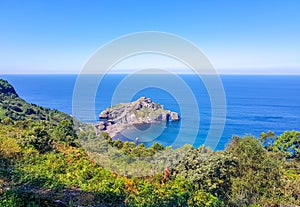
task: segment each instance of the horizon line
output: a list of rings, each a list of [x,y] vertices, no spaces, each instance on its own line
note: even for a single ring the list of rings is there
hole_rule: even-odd
[[[213,73],[208,74],[198,73],[200,74],[194,73],[138,73],[140,74],[134,73],[92,73],[87,74],[73,73],[2,73],[0,76],[3,75],[131,75],[172,75],[170,74],[179,75],[285,75],[287,76],[300,75],[300,71],[299,73],[217,73],[213,74]]]

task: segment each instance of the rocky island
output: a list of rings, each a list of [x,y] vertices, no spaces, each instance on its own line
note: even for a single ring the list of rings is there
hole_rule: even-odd
[[[118,133],[123,130],[129,127],[139,126],[144,125],[161,122],[175,121],[179,121],[180,117],[178,113],[167,110],[164,109],[163,105],[153,102],[150,98],[142,97],[137,100],[133,102],[127,103],[121,103],[108,108],[101,112],[99,116],[100,120],[99,124],[97,126],[98,130],[102,131],[106,131],[112,138]]]

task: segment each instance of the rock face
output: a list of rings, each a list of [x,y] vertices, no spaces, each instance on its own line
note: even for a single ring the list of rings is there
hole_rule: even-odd
[[[96,126],[100,130],[105,130],[113,137],[117,132],[130,125],[138,125],[149,124],[157,122],[179,121],[180,117],[177,112],[172,112],[169,110],[165,110],[161,104],[155,103],[149,98],[141,97],[136,101],[128,103],[124,103],[118,104],[107,109],[101,112],[99,116],[100,120],[99,124]]]

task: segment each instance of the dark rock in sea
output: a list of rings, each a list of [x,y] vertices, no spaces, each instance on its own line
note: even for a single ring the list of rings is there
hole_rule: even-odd
[[[180,117],[178,113],[169,110],[165,110],[162,105],[154,102],[149,98],[142,97],[137,100],[133,102],[127,103],[122,103],[118,104],[106,109],[99,114],[100,122],[98,125],[98,129],[102,130],[106,130],[112,137],[123,129],[132,126],[138,126],[158,122],[179,121]]]

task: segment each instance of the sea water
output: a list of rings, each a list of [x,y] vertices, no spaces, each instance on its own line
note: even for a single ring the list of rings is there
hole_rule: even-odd
[[[220,75],[226,97],[225,103],[226,115],[224,130],[220,137],[216,139],[216,150],[224,149],[233,134],[241,136],[251,134],[258,137],[261,132],[270,130],[278,134],[288,130],[300,130],[300,76],[278,75]],[[204,143],[211,125],[212,119],[212,97],[211,93],[203,81],[196,75],[177,75],[186,85],[190,89],[196,100],[198,110],[195,111],[193,107],[182,109],[180,102],[189,101],[186,92],[179,87],[175,95],[162,88],[150,86],[145,88],[136,88],[136,93],[132,94],[128,92],[130,88],[137,87],[134,83],[121,89],[123,95],[133,101],[142,96],[150,97],[154,102],[162,104],[165,109],[177,112],[181,115],[184,109],[188,116],[181,116],[180,122],[169,122],[163,128],[159,134],[148,132],[137,134],[133,130],[131,139],[142,136],[142,143],[144,139],[146,145],[149,146],[155,141],[167,145],[173,145],[173,147],[178,147],[185,144],[191,144],[197,147]],[[73,113],[72,101],[74,89],[77,77],[76,75],[1,75],[1,77],[9,81],[15,88],[20,97],[31,103],[59,110],[69,114]],[[94,113],[96,118],[92,119],[89,117],[80,117],[81,121],[90,122],[97,122],[98,114],[103,110],[111,106],[115,91],[121,83],[129,75],[123,74],[113,74],[109,75],[105,75],[101,81],[93,99],[95,103]],[[142,81],[148,79],[149,77],[164,81],[165,75],[139,75],[136,78]],[[181,129],[185,138],[174,145],[175,141]],[[89,108],[82,107],[82,115]],[[175,87],[178,83],[174,82],[169,84]],[[195,126],[197,129],[197,134],[195,134]],[[123,96],[119,98],[121,103]]]

